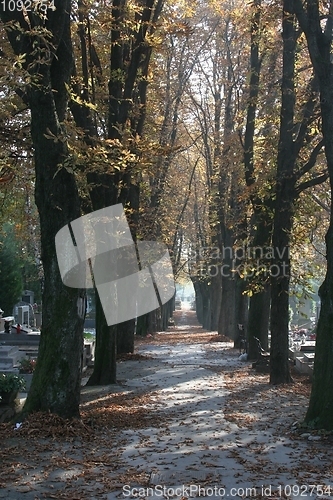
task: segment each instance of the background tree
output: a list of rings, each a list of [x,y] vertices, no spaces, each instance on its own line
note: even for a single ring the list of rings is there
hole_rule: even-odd
[[[22,269],[22,262],[20,258],[20,254],[19,243],[16,237],[14,228],[12,224],[6,223],[2,229],[0,237],[0,304],[5,316],[11,316],[13,312],[13,308],[16,302],[20,300],[23,288]]]

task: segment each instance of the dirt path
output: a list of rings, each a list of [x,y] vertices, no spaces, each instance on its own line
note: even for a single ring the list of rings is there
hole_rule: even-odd
[[[40,415],[24,423],[18,431],[12,425],[0,426],[0,498],[11,500],[62,499],[74,500],[78,499],[159,498],[180,498],[184,500],[190,497],[221,498],[320,498],[333,496],[332,437],[297,430],[293,424],[303,418],[307,404],[310,386],[304,377],[298,377],[294,385],[274,388],[268,384],[268,376],[255,374],[249,364],[238,361],[238,352],[211,332],[205,332],[196,324],[193,312],[177,311],[175,327],[166,332],[138,342],[136,355],[118,363],[119,385],[101,388],[96,392],[90,388],[83,389],[82,408],[82,421],[73,424],[49,415]]]

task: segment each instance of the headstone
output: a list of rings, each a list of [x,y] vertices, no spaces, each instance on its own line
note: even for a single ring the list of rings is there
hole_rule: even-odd
[[[17,347],[13,346],[0,345],[0,372],[7,371],[11,371],[18,366],[20,360],[22,356]]]
[[[315,341],[305,341],[301,346],[300,348],[301,352],[313,352],[315,351],[315,347],[316,343]]]

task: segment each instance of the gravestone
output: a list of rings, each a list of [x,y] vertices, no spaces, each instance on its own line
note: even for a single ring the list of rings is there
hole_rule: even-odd
[[[16,346],[4,345],[0,345],[0,372],[6,372],[8,371],[13,372],[18,371],[19,362],[22,356],[19,350]]]

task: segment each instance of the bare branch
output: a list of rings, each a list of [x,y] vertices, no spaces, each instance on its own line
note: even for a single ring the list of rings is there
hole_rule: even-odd
[[[311,152],[310,157],[306,164],[301,167],[297,173],[297,178],[300,179],[304,174],[308,172],[315,166],[317,159],[317,158],[321,151],[324,145],[324,141],[322,138],[320,141]]]
[[[330,214],[330,207],[325,203],[321,201],[318,197],[313,194],[310,194],[310,197],[322,208],[328,213]]]
[[[311,187],[313,187],[320,184],[324,182],[328,179],[329,176],[328,171],[321,175],[314,177],[311,179],[300,184],[296,189],[296,190],[298,194]]]

